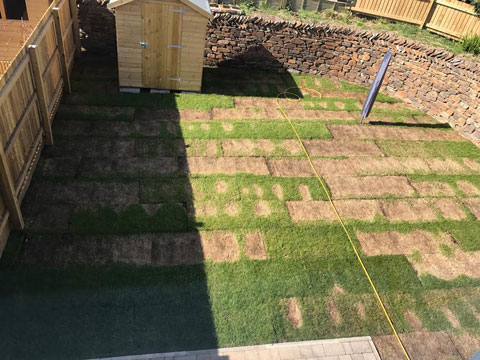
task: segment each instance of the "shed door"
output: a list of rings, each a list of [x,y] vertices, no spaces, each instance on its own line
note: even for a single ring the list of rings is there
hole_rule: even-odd
[[[144,43],[142,64],[143,76],[143,83],[145,87],[169,89],[176,89],[180,88],[180,67],[182,44],[181,45],[182,21],[184,10],[183,6],[161,4],[144,2],[142,6],[142,42]]]

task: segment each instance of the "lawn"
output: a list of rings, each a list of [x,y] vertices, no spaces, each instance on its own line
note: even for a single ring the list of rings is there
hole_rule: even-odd
[[[354,241],[399,333],[446,331],[460,354],[472,354],[480,338],[480,222],[480,149],[430,117],[382,93],[366,125],[359,126],[359,111],[367,89],[340,81],[286,73],[273,74],[249,70],[205,68],[203,94],[121,94],[116,91],[115,65],[85,56],[77,66],[72,80],[73,94],[65,96],[54,123],[55,145],[45,148],[22,207],[26,220],[26,230],[12,234],[0,263],[0,335],[3,358],[74,359],[200,349],[363,335],[372,335],[384,359],[397,359],[395,352],[382,347],[381,338],[392,333],[346,237],[328,205],[327,196],[312,173],[290,127],[275,106],[275,96],[289,86],[306,86],[322,92],[322,99],[307,91],[299,91],[300,102],[281,102],[295,124]],[[418,345],[405,343],[414,360]]]

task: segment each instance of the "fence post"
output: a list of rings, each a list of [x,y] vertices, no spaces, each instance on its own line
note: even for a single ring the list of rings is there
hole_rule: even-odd
[[[60,60],[64,85],[66,90],[70,95],[71,91],[71,87],[70,80],[68,72],[67,62],[64,45],[63,38],[63,31],[60,20],[59,8],[53,8],[52,11],[54,19],[55,25],[55,31],[57,40],[57,44],[60,55]]]
[[[0,144],[0,181],[1,187],[0,191],[5,202],[6,207],[9,211],[12,222],[14,228],[19,229],[24,229],[24,222],[20,207],[15,191],[14,183],[8,162],[4,151],[3,144]]]
[[[72,21],[73,26],[74,38],[76,49],[76,54],[78,57],[81,53],[81,49],[80,34],[78,19],[78,11],[77,7],[76,0],[70,0],[70,4],[71,14],[73,22]]]
[[[429,17],[432,10],[433,6],[435,2],[435,0],[430,0],[430,2],[427,9],[426,14],[426,15],[422,21],[419,25],[419,28],[422,29],[423,29],[428,18]]]
[[[36,45],[29,45],[29,51],[31,59],[32,67],[33,74],[36,86],[36,89],[38,97],[43,129],[46,137],[46,144],[51,145],[53,144],[53,135],[49,117],[48,105],[47,100],[45,95],[45,91],[42,77],[42,73],[40,67],[38,58],[38,54]]]

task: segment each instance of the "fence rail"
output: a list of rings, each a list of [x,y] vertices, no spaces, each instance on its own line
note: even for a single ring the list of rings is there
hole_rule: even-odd
[[[79,33],[75,0],[58,0],[53,2],[12,61],[0,61],[0,112],[2,116],[0,128],[0,254],[2,252],[11,229],[23,229],[23,220],[20,205],[27,189],[44,143],[53,144],[53,139],[51,127],[63,91],[70,91],[69,75],[72,69],[75,56],[80,50]]]
[[[414,24],[446,37],[458,40],[466,36],[474,34],[480,34],[480,19],[475,12],[473,6],[456,0],[391,0],[387,1],[369,0],[358,0],[353,8],[352,6],[352,11],[364,14],[372,15]]]

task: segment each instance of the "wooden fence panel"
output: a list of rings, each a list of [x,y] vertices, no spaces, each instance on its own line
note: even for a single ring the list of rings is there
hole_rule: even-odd
[[[79,38],[74,32],[76,22],[71,17],[77,12],[70,9],[71,0],[59,0],[52,3],[36,28],[32,30],[31,36],[23,42],[23,46],[19,51],[17,46],[15,55],[9,54],[9,59],[3,59],[0,54],[0,102],[0,113],[3,117],[0,126],[0,255],[11,228],[23,228],[23,219],[20,208],[20,204],[27,189],[46,136],[46,142],[52,143],[51,124],[63,91],[64,84],[69,83],[68,74],[73,66],[75,54],[80,45],[74,42]],[[56,12],[55,7],[60,7]]]
[[[480,20],[474,10],[473,6],[456,0],[391,0],[387,1],[371,0],[357,0],[356,4],[351,10],[364,14],[387,18],[418,25],[426,28],[431,31],[457,40],[472,34],[480,34]]]
[[[448,0],[435,0],[432,9],[430,17],[427,20],[425,26],[429,30],[454,39],[460,39],[466,36],[474,34],[480,34],[480,20],[474,11],[473,7],[470,5],[456,1]]]
[[[415,24],[421,24],[427,16],[431,0],[392,0],[388,1],[368,0],[357,0],[356,4],[352,9],[353,11],[371,15],[378,16]]]
[[[4,60],[0,60],[0,76],[6,71],[10,64],[10,61]]]

